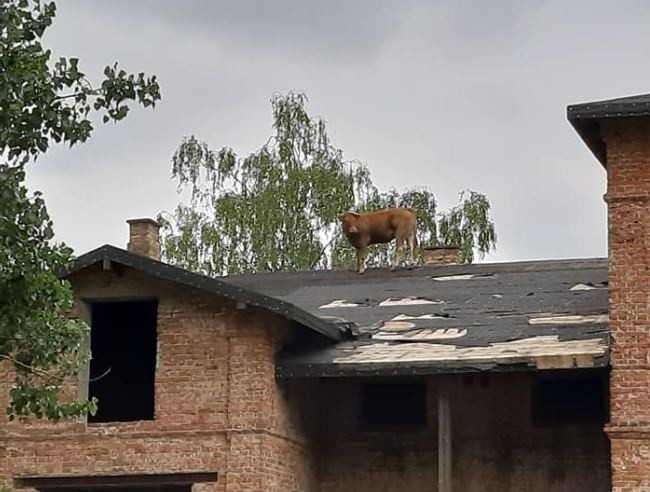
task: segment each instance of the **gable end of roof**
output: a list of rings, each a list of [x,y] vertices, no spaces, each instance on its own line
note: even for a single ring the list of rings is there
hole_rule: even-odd
[[[61,273],[60,277],[64,278],[74,273],[100,262],[109,261],[144,272],[152,276],[209,292],[239,302],[269,310],[285,318],[301,324],[334,341],[339,341],[349,337],[349,328],[345,325],[341,325],[321,319],[306,311],[288,302],[213,278],[199,274],[123,250],[110,245],[104,245],[77,258],[72,267]]]

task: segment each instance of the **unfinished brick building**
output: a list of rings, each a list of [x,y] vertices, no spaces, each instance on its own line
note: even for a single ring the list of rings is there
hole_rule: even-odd
[[[370,270],[363,277],[351,272],[315,272],[245,275],[212,280],[160,262],[157,224],[149,219],[131,221],[127,251],[107,245],[81,256],[67,276],[76,292],[76,315],[90,321],[93,359],[76,384],[79,394],[99,397],[100,411],[86,421],[55,424],[37,422],[0,425],[0,484],[45,491],[319,491],[607,491],[648,490],[650,473],[649,298],[650,145],[647,134],[650,97],[569,107],[569,118],[609,174],[610,258],[481,265],[435,265],[397,272]],[[13,376],[7,365],[0,365],[0,406],[5,405]],[[448,263],[453,253],[434,251],[434,261]]]

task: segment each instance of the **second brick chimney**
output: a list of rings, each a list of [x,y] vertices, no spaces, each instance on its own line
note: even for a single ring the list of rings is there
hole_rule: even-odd
[[[425,265],[428,266],[448,264],[458,264],[462,263],[461,256],[461,252],[460,248],[451,246],[443,246],[441,247],[424,247],[422,250],[422,257]]]
[[[127,220],[129,227],[129,241],[126,248],[130,252],[150,258],[159,261],[161,256],[161,250],[159,232],[160,225],[155,220],[148,218],[143,218],[139,219],[133,219]]]

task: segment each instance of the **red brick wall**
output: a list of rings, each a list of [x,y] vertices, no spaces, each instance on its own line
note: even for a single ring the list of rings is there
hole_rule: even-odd
[[[609,125],[606,129],[608,188],[607,192],[609,223],[609,260],[610,326],[612,339],[611,358],[612,363],[611,382],[611,420],[609,428],[612,451],[612,478],[614,492],[650,490],[650,361],[648,351],[650,344],[650,128],[649,122],[619,121]]]
[[[302,402],[300,393],[289,399],[274,380],[274,354],[289,330],[281,318],[256,309],[236,310],[234,304],[200,291],[157,280],[132,270],[103,272],[100,268],[91,268],[72,277],[77,295],[83,298],[132,298],[151,296],[159,298],[158,325],[158,361],[155,386],[155,420],[129,423],[101,424],[68,423],[52,425],[41,422],[8,424],[4,421],[0,426],[0,484],[10,483],[14,476],[55,474],[148,473],[182,471],[219,471],[219,483],[196,486],[201,490],[236,491],[240,490],[267,491],[309,490],[314,482],[312,461],[307,435],[301,427],[301,419],[293,417]],[[13,378],[5,363],[0,368],[0,405],[6,406],[8,389]]]
[[[453,490],[467,492],[520,492],[543,492],[610,491],[608,440],[600,424],[563,425],[539,428],[531,424],[531,373],[490,374],[488,387],[466,382],[464,376],[432,377],[427,380],[428,396],[428,424],[426,428],[410,432],[388,433],[359,431],[357,424],[359,409],[359,380],[322,380],[321,392],[322,431],[319,453],[321,492],[348,490],[375,492],[407,490],[411,492],[429,492],[437,489],[437,430],[436,399],[438,385],[444,380],[451,386],[453,461]]]
[[[322,491],[435,491],[437,466],[436,377],[428,380],[428,427],[412,433],[361,433],[357,427],[360,381],[351,379],[274,380],[274,354],[290,331],[282,319],[255,309],[237,311],[233,304],[198,291],[155,280],[133,271],[103,272],[98,268],[84,272],[73,279],[79,296],[88,298],[156,296],[159,300],[158,329],[159,354],[156,378],[156,412],[154,421],[116,424],[16,424],[0,426],[0,483],[10,482],[13,476],[55,474],[148,473],[182,471],[219,471],[219,483],[196,485],[196,491]],[[492,375],[489,387],[466,385],[461,377],[451,378],[454,451],[454,491],[546,491],[605,490],[609,480],[607,442],[601,429],[588,427],[533,429],[530,424],[529,375],[524,374]],[[5,398],[11,377],[0,365],[0,398]]]

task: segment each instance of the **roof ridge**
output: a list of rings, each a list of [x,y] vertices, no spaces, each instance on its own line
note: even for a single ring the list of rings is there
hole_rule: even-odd
[[[592,268],[594,264],[607,263],[607,257],[591,257],[585,258],[548,259],[536,260],[519,260],[508,262],[500,262],[432,265],[421,265],[410,269],[406,268],[392,271],[388,268],[369,268],[363,276],[372,276],[390,271],[391,277],[410,276],[417,276],[418,272],[425,274],[438,273],[447,273],[451,271],[482,270],[489,270],[495,268],[499,271],[512,271],[518,268],[528,267],[534,270],[540,270],[544,267],[565,267],[573,264],[573,269]],[[273,277],[288,278],[296,276],[329,277],[342,277],[349,276],[356,279],[360,275],[352,270],[339,270],[329,269],[327,270],[304,270],[246,273],[212,277],[216,279],[236,281],[258,277],[262,279]],[[549,268],[553,270],[557,268]]]

